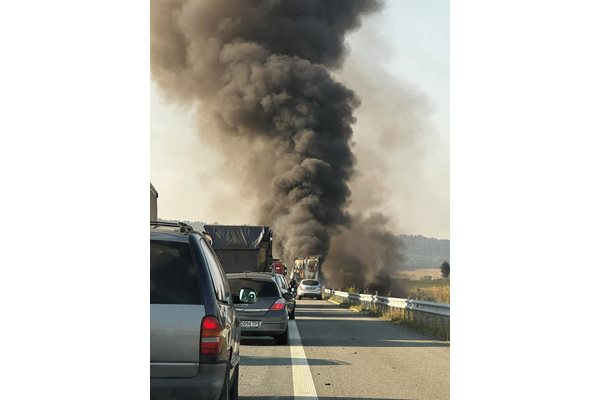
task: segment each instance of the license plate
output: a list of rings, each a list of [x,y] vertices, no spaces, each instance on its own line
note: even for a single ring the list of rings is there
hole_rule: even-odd
[[[259,326],[259,321],[240,321],[240,325],[241,327],[250,328],[258,328]]]

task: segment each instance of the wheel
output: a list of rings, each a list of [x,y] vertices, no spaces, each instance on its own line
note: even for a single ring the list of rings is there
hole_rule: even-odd
[[[233,379],[229,390],[229,399],[232,400],[238,400],[239,388],[238,381],[239,383],[239,363],[235,368]]]
[[[286,329],[282,334],[274,336],[274,337],[276,344],[281,345],[286,345],[288,342],[288,330],[286,327]]]

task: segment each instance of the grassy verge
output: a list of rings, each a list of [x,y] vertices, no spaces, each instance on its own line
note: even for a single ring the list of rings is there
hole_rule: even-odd
[[[423,279],[419,280],[411,279],[398,279],[396,282],[399,288],[393,293],[390,291],[381,293],[380,291],[379,295],[389,297],[397,297],[429,301],[450,304],[450,279]],[[353,286],[344,290],[349,293],[366,293],[365,289]]]
[[[448,317],[410,310],[395,308],[384,306],[367,306],[363,304],[350,303],[347,299],[336,296],[332,296],[327,299],[336,304],[357,312],[367,312],[388,321],[409,327],[421,333],[443,340],[450,340],[449,321]]]

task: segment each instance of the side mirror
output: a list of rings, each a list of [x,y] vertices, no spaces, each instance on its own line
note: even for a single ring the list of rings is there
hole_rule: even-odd
[[[252,304],[256,303],[258,297],[256,291],[252,289],[248,288],[241,288],[238,296],[239,300],[238,303],[243,303]]]
[[[294,298],[294,297],[291,293],[287,292],[285,293],[283,293],[283,297],[287,300],[290,301],[288,300],[293,300]]]

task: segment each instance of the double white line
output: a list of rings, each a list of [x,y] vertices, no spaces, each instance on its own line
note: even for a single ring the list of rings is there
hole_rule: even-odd
[[[318,400],[318,398],[306,356],[295,320],[288,321],[289,337],[289,341],[292,364],[293,385],[294,395],[295,398],[300,398],[303,400]]]

